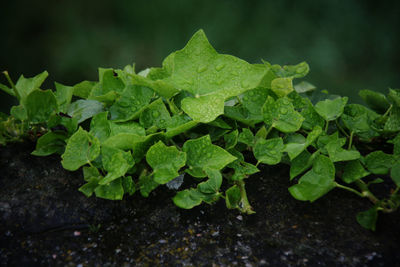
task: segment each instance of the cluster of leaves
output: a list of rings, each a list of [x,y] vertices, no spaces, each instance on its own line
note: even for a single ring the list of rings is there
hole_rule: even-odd
[[[44,72],[32,78],[20,77],[15,86],[7,74],[11,87],[0,84],[0,89],[18,98],[20,104],[11,108],[10,116],[1,115],[0,142],[5,143],[32,131],[38,137],[33,155],[45,156],[55,153],[61,154],[63,168],[72,171],[82,168],[85,184],[78,189],[88,197],[94,194],[103,199],[120,200],[126,194],[132,195],[137,191],[146,198],[158,186],[165,185],[171,189],[179,190],[184,178],[190,176],[196,186],[178,191],[173,198],[174,203],[181,208],[189,209],[204,203],[212,204],[221,198],[225,200],[227,208],[250,214],[254,212],[247,198],[245,182],[249,176],[259,171],[258,164],[275,165],[281,163],[290,164],[290,179],[293,183],[288,192],[296,199],[313,202],[335,188],[345,189],[371,201],[374,207],[357,215],[358,223],[369,229],[375,229],[378,211],[392,212],[400,206],[400,90],[390,90],[388,96],[368,90],[361,91],[361,96],[369,106],[348,103],[348,98],[315,91],[314,86],[304,81],[293,86],[293,79],[304,77],[310,71],[306,62],[290,66],[271,65],[267,62],[252,64],[230,55],[218,54],[209,43],[202,30],[195,34],[184,48],[171,54],[164,60],[161,68],[152,68],[136,73],[132,65],[122,69],[99,69],[99,81],[84,81],[74,86],[67,86],[56,83],[54,91],[39,89],[48,74]],[[371,180],[371,175],[382,175],[393,187],[387,198],[379,199],[369,189],[370,185],[383,182],[382,178]]]

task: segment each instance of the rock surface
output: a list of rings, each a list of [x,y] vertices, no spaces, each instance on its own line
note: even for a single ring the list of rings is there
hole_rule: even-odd
[[[235,211],[226,209],[223,200],[212,206],[205,204],[191,210],[182,210],[174,206],[171,199],[175,192],[164,187],[155,190],[147,199],[137,194],[116,202],[86,197],[76,190],[83,182],[81,171],[69,172],[62,169],[58,155],[43,158],[31,156],[33,144],[16,144],[0,148],[0,266],[192,266],[394,266],[400,262],[400,213],[380,215],[376,232],[367,231],[356,223],[355,214],[370,207],[366,200],[336,189],[323,198],[311,204],[298,201],[292,198],[286,189],[290,186],[287,167],[283,165],[262,168],[260,173],[252,176],[246,182],[249,199],[257,213],[253,215],[242,215]]]

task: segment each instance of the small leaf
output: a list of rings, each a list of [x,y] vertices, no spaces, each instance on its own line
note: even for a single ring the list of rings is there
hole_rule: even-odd
[[[261,162],[269,165],[273,165],[278,164],[281,160],[282,154],[284,147],[282,138],[274,138],[272,139],[259,139],[255,144],[253,153],[257,160]]]
[[[277,99],[276,102],[272,97],[268,97],[268,98],[263,107],[263,111],[264,121],[267,125],[275,128],[282,132],[287,133],[294,132],[300,129],[301,126],[304,119],[298,112],[294,110],[294,108],[289,99],[285,98],[287,97]]]
[[[103,111],[103,105],[102,103],[95,100],[77,100],[70,105],[68,109],[68,115],[78,120],[78,124],[93,116]]]
[[[124,192],[124,193],[128,193],[131,197],[133,195],[136,190],[135,183],[133,181],[131,176],[126,176],[128,177],[122,177],[122,184]]]
[[[78,169],[82,166],[92,161],[97,158],[100,153],[100,143],[98,139],[87,132],[80,127],[77,132],[68,139],[64,154],[61,156],[62,160],[61,162],[64,168],[71,171],[74,171]]]
[[[341,119],[346,128],[361,138],[367,141],[379,135],[371,126],[372,122],[377,119],[379,115],[373,111],[361,105],[355,104],[349,104],[344,108],[344,112],[341,117]]]
[[[108,112],[103,112],[95,115],[92,119],[90,125],[90,133],[94,136],[98,138],[100,142],[103,142],[108,139],[111,133],[110,125],[108,119],[107,120]]]
[[[363,227],[370,230],[375,231],[376,227],[376,222],[378,217],[378,213],[376,207],[372,207],[372,208],[366,211],[358,213],[356,218],[358,223]]]
[[[239,134],[238,138],[238,142],[244,143],[245,144],[251,147],[254,145],[255,141],[255,137],[251,130],[247,128],[243,128],[241,133]]]
[[[333,164],[330,159],[322,155],[318,155],[314,161],[313,168],[300,178],[298,184],[294,185],[289,188],[289,191],[293,197],[299,200],[313,202],[327,193],[335,187],[334,179],[335,173],[335,168]]]
[[[81,98],[86,99],[88,98],[93,88],[97,83],[96,82],[88,81],[83,81],[73,86],[73,95]]]
[[[225,149],[229,150],[235,147],[238,141],[238,131],[237,129],[225,135],[224,136],[225,145]]]
[[[115,148],[106,146],[102,146],[101,151],[103,168],[108,172],[106,176],[98,183],[104,185],[109,183],[120,177],[125,175],[126,173],[135,163],[130,152],[126,152],[122,150]]]
[[[195,121],[206,123],[210,122],[216,119],[220,115],[224,113],[224,97],[216,94],[211,94],[213,95],[208,95],[191,98],[190,97],[183,99],[182,104],[182,110],[187,114]]]
[[[343,181],[349,184],[357,180],[367,176],[371,173],[367,172],[362,165],[359,160],[354,160],[349,162],[348,162],[344,168],[342,179]]]
[[[64,152],[65,146],[66,141],[65,143],[66,138],[65,134],[60,134],[52,132],[48,132],[42,136],[38,139],[36,145],[36,149],[30,154],[37,156],[47,156],[56,153],[61,154]]]
[[[365,158],[365,164],[368,170],[373,173],[383,175],[388,173],[390,169],[393,165],[393,156],[389,154],[387,154],[381,151],[375,151],[368,154]]]
[[[135,119],[139,117],[141,113],[150,102],[151,99],[155,92],[149,88],[144,86],[132,85],[128,85],[124,90],[121,95],[119,99],[110,107],[110,112],[112,120],[121,122],[130,120]]]
[[[316,87],[310,83],[305,81],[302,81],[294,86],[295,91],[299,93],[306,93],[312,91],[316,89]]]
[[[178,171],[185,165],[186,161],[186,153],[180,151],[175,147],[168,147],[161,141],[160,141],[149,148],[146,155],[146,160],[153,169],[154,173],[154,181],[160,184],[164,184],[167,183],[175,178],[179,175]]]
[[[48,73],[49,72],[45,71],[31,78],[25,78],[22,74],[19,78],[16,84],[15,85],[16,90],[17,90],[19,95],[20,95],[22,101],[25,101],[26,98],[30,93],[39,88],[48,76]]]
[[[390,105],[388,101],[385,96],[381,93],[369,90],[360,90],[359,93],[360,96],[369,107],[375,111],[381,114],[385,113],[387,109],[388,109]]]
[[[74,88],[70,86],[66,86],[56,82],[55,85],[56,89],[55,96],[57,101],[58,107],[58,111],[66,113],[68,110],[69,105],[70,105],[74,90]]]
[[[27,112],[27,116],[29,120],[33,123],[39,123],[44,122],[49,119],[50,116],[58,110],[57,100],[56,99],[53,92],[50,90],[43,91],[43,90],[38,89],[33,91],[28,95],[27,95],[24,103],[24,107]]]
[[[152,191],[160,185],[158,183],[154,181],[153,176],[149,175],[141,175],[139,178],[139,186],[140,192],[143,197],[148,197],[151,192]]]
[[[345,97],[341,97],[333,100],[326,99],[326,100],[318,102],[315,106],[315,109],[318,114],[323,117],[326,121],[330,121],[334,120],[338,118],[342,115],[345,106],[349,98]]]
[[[158,98],[157,100],[153,102],[144,109],[140,116],[140,123],[143,127],[148,128],[153,127],[151,126],[156,126],[161,129],[165,129],[171,118],[169,113],[164,103],[163,102],[162,98]]]
[[[312,166],[312,156],[309,152],[305,150],[291,161],[290,170],[290,180],[291,180],[308,169]]]
[[[226,190],[225,195],[226,195],[225,199],[226,203],[226,207],[229,209],[235,209],[239,207],[239,204],[241,200],[241,196],[240,189],[237,185],[235,185]]]
[[[204,198],[204,195],[196,189],[192,188],[193,189],[188,189],[181,191],[180,191],[173,197],[173,201],[175,205],[181,208],[186,209],[190,209],[201,204]]]
[[[107,184],[97,186],[95,190],[96,197],[102,198],[110,200],[122,200],[124,192],[124,190],[122,184],[122,178],[119,178]]]
[[[356,160],[356,159],[360,158],[360,153],[356,150],[346,150],[341,147],[345,144],[346,140],[345,138],[339,138],[339,139],[329,142],[325,147],[328,153],[330,158],[333,162],[344,161]]]
[[[189,174],[195,177],[206,177],[204,172],[205,168],[220,170],[228,164],[237,159],[225,150],[218,146],[212,144],[210,137],[211,136],[207,135],[200,138],[186,141],[183,146],[182,150],[187,153],[187,164],[189,168],[187,171]]]
[[[205,194],[211,194],[218,193],[220,186],[221,188],[222,180],[222,176],[220,172],[220,171],[207,168],[205,168],[205,171],[209,179],[206,181],[198,184],[197,189],[201,192]]]
[[[400,188],[400,162],[396,162],[398,163],[394,164],[391,170],[390,174],[391,178],[398,188],[399,186]]]
[[[301,114],[304,118],[304,120],[302,126],[305,130],[311,130],[316,126],[318,126],[322,128],[325,124],[325,120],[316,112],[314,107],[309,99],[304,98],[305,103],[306,103],[304,108],[302,109]]]
[[[271,81],[271,90],[279,97],[284,97],[294,90],[292,82],[292,78],[277,78]]]

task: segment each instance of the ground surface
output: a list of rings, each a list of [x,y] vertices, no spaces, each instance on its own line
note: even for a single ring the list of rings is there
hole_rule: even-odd
[[[213,206],[203,205],[192,210],[182,210],[175,207],[170,199],[175,193],[170,190],[156,190],[147,200],[138,194],[120,201],[115,202],[92,198],[88,199],[76,190],[83,182],[81,171],[73,173],[63,170],[57,157],[40,158],[29,155],[33,148],[31,144],[20,144],[0,148],[0,265],[5,266],[195,266],[393,266],[400,263],[400,212],[380,216],[376,232],[365,230],[356,223],[355,214],[369,207],[369,203],[349,193],[336,190],[312,204],[297,201],[290,196],[287,189],[290,185],[287,166],[263,167],[262,172],[246,181],[249,198],[257,213],[251,216],[241,215],[237,212],[225,208],[223,201]]]

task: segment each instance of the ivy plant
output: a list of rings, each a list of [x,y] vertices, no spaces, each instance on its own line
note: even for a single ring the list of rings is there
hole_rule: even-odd
[[[258,172],[260,164],[271,165],[286,164],[290,166],[290,180],[293,184],[287,190],[297,200],[314,202],[336,189],[343,189],[371,202],[371,209],[357,213],[356,220],[365,228],[375,230],[378,213],[393,213],[400,205],[400,90],[390,89],[387,95],[367,90],[359,92],[367,106],[349,103],[348,98],[317,91],[315,86],[305,81],[296,81],[309,73],[309,64],[302,62],[296,65],[280,66],[264,61],[259,64],[252,64],[231,55],[220,54],[212,47],[203,31],[199,30],[182,49],[167,56],[160,67],[155,67],[136,72],[133,64],[122,69],[100,68],[98,81],[84,81],[72,86],[56,83],[54,90],[40,88],[48,75],[46,71],[31,78],[20,77],[16,83],[4,72],[9,85],[0,84],[0,90],[17,98],[19,104],[12,107],[9,114],[0,114],[0,145],[29,138],[36,141],[36,147],[32,154],[37,156],[60,155],[62,167],[70,171],[83,170],[83,183],[79,190],[88,197],[93,196],[117,201],[127,195],[140,194],[147,198],[155,188],[162,187],[177,191],[172,200],[179,208],[190,209],[203,203],[212,204],[223,198],[228,209],[236,209],[247,214],[255,213],[247,197],[245,185],[252,182],[251,175]],[[369,189],[378,183],[387,183],[390,190],[386,197],[379,198]],[[182,189],[182,179],[188,181]]]

